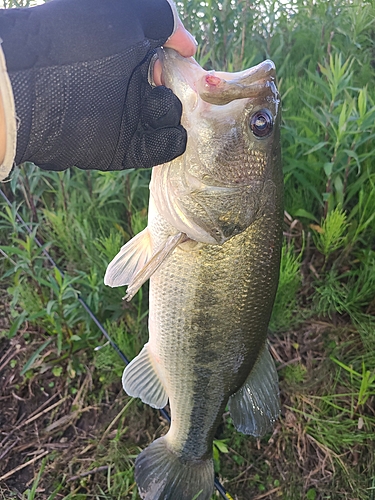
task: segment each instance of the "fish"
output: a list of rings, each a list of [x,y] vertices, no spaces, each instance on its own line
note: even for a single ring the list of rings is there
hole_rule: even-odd
[[[154,408],[163,408],[169,402],[172,422],[166,435],[157,439],[141,452],[135,463],[135,477],[141,499],[150,500],[210,500],[214,487],[213,439],[227,406],[234,425],[239,432],[259,437],[272,430],[281,410],[277,373],[267,340],[268,326],[278,284],[283,220],[283,181],[281,163],[280,130],[281,109],[274,62],[267,60],[250,69],[233,73],[205,70],[192,58],[184,58],[171,49],[160,49],[157,56],[161,62],[163,83],[177,95],[183,106],[182,124],[188,132],[186,151],[181,157],[152,169],[147,227],[124,245],[107,268],[104,281],[109,286],[128,286],[125,299],[129,300],[149,278],[149,339],[141,351],[124,370],[122,381],[126,392]]]

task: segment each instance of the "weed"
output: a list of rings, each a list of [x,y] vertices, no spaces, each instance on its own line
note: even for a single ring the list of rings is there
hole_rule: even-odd
[[[301,275],[300,271],[302,251],[298,255],[292,245],[288,247],[285,243],[282,248],[279,283],[271,320],[270,325],[271,330],[273,331],[291,326],[297,319],[296,315],[297,303],[297,293],[301,283]]]
[[[324,255],[325,260],[325,264],[330,255],[335,251],[343,247],[345,243],[345,235],[347,228],[346,214],[340,207],[336,207],[335,209],[328,213],[320,226],[314,225],[309,225],[314,231],[313,237],[316,248]]]

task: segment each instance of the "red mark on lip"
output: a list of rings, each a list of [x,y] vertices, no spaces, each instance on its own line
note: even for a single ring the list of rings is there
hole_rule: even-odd
[[[221,78],[208,74],[210,75],[206,75],[205,80],[207,85],[208,84],[210,86],[215,86],[215,87],[219,85],[221,81]]]

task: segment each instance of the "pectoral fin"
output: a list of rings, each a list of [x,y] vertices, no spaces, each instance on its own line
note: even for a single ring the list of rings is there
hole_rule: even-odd
[[[148,228],[146,228],[125,244],[120,251],[108,265],[104,279],[104,283],[111,287],[117,287],[127,285],[133,282],[135,277],[144,267],[150,259],[152,254],[152,251],[150,235]]]
[[[188,237],[183,233],[177,233],[166,238],[165,242],[157,252],[153,254],[151,239],[149,230],[146,228],[123,246],[120,251],[108,266],[104,279],[105,284],[112,287],[116,287],[129,285],[124,299],[130,301],[143,284],[147,281],[163,262],[178,245],[188,240]]]
[[[123,387],[127,394],[133,397],[138,397],[145,403],[154,408],[162,408],[168,403],[168,398],[155,363],[149,350],[148,344],[145,345],[137,357],[133,359],[125,369],[122,378]]]
[[[258,437],[262,436],[266,433],[272,430],[273,425],[278,417],[280,412],[280,406],[278,377],[275,365],[266,343],[256,363],[242,387],[234,394],[229,398],[229,409],[234,425],[238,431]]]
[[[179,233],[168,237],[161,249],[152,256],[139,271],[132,278],[131,283],[130,281],[124,300],[130,301],[143,284],[148,280],[165,260],[178,245],[188,240],[188,237],[183,233]]]

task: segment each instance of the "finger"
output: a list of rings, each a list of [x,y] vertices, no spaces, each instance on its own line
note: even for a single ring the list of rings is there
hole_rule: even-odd
[[[189,33],[183,25],[180,19],[178,17],[177,22],[177,27],[175,31],[171,37],[167,41],[164,46],[175,50],[185,57],[189,57],[193,56],[196,52],[197,48],[197,43],[195,39],[191,33]]]
[[[154,88],[147,97],[144,103],[142,111],[142,120],[143,124],[152,129],[159,129],[171,127],[177,127],[180,123],[182,112],[182,106],[181,102],[175,94],[170,89],[160,86]]]
[[[152,130],[142,133],[138,133],[131,144],[124,161],[124,165],[130,165],[134,168],[148,168],[168,162],[183,154],[186,148],[187,136],[185,129],[181,126],[171,128]]]

